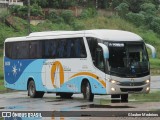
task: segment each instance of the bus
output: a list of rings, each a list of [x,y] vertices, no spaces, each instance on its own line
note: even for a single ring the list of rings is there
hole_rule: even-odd
[[[28,36],[20,37],[7,38],[4,43],[4,84],[6,88],[18,90],[26,90],[31,98],[42,98],[45,93],[55,93],[63,98],[70,98],[74,94],[83,94],[84,99],[89,101],[93,101],[95,95],[111,95],[111,98],[119,98],[123,101],[128,101],[128,94],[137,93],[149,93],[150,89],[150,66],[146,46],[151,49],[153,58],[156,53],[154,47],[148,44],[144,43],[143,39],[136,34],[126,31],[118,30],[98,29],[93,30],[71,31],[55,31],[37,32],[29,34]]]

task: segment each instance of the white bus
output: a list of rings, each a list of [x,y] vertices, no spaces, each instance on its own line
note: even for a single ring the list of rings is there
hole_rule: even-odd
[[[84,99],[91,101],[93,101],[94,95],[111,95],[112,98],[118,97],[124,101],[128,101],[128,93],[148,93],[150,90],[150,68],[149,61],[145,44],[141,37],[133,33],[125,31],[117,30],[108,30],[104,29],[102,30],[95,30],[73,31],[61,31],[39,32],[32,33],[28,36],[22,37],[9,38],[5,40],[4,55],[4,76],[5,80],[4,84],[7,88],[19,90],[28,90],[28,95],[32,98],[43,98],[44,93],[48,93],[52,92],[63,97],[70,97],[74,94],[83,93]],[[155,55],[155,50],[152,46],[147,44],[147,46],[151,48],[153,57]]]

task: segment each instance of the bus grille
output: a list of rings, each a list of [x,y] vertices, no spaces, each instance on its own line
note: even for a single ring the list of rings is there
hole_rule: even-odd
[[[143,82],[120,82],[120,84],[118,85],[125,86],[141,86],[146,84],[144,80]]]
[[[143,88],[120,88],[122,92],[138,92],[142,91]]]

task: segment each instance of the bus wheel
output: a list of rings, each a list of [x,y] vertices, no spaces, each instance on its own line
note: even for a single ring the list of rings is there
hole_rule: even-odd
[[[121,101],[124,102],[128,102],[128,94],[121,94]]]
[[[60,97],[63,98],[71,98],[73,94],[74,93],[59,93]]]
[[[93,101],[94,98],[94,94],[92,94],[91,89],[90,83],[87,81],[86,81],[82,83],[82,91],[84,98],[85,99],[89,101]]]
[[[32,98],[42,98],[44,94],[44,92],[38,92],[36,91],[35,82],[33,80],[29,82],[28,87],[28,95]]]

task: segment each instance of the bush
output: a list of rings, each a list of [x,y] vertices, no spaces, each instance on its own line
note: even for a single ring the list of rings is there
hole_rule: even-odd
[[[150,28],[157,33],[160,33],[160,18],[159,17],[155,17],[152,21],[150,25]]]
[[[126,19],[133,23],[137,26],[139,26],[144,25],[145,21],[145,16],[143,14],[139,13],[128,12],[130,13],[126,14]]]
[[[78,21],[75,21],[72,26],[73,26],[73,29],[76,30],[83,30],[85,25],[82,23]]]
[[[8,12],[2,11],[4,12],[0,13],[0,22],[4,23],[6,19],[10,14]]]
[[[47,19],[48,19],[54,23],[63,23],[64,22],[63,18],[59,16],[56,12],[57,11],[53,11],[51,12],[50,13],[48,17],[47,15]]]
[[[18,9],[18,13],[17,11],[18,16],[24,17],[27,16],[28,12],[28,10],[27,6],[20,6]]]
[[[80,17],[80,18],[84,19],[94,17],[98,14],[97,13],[96,9],[92,8],[87,8],[89,9],[84,9],[81,14]]]
[[[42,9],[39,5],[38,7],[38,4],[33,4],[31,7],[31,16],[42,16],[43,14]]]
[[[28,7],[26,6],[22,6],[14,5],[10,7],[10,10],[11,14],[15,14],[21,17],[26,17],[28,13]],[[39,6],[37,5],[39,4],[32,4],[34,5],[30,6],[30,10],[31,14],[30,12],[31,16],[43,16],[42,8]]]
[[[18,13],[19,10],[18,9],[22,6],[16,5],[12,5],[12,7],[11,5],[9,9],[11,14],[16,13]]]
[[[122,17],[126,17],[124,16],[128,13],[129,9],[129,5],[126,3],[120,3],[122,4],[118,4],[120,5],[118,6],[114,9],[118,11],[118,15]]]
[[[72,24],[74,21],[74,16],[72,11],[70,10],[64,10],[66,11],[62,11],[61,16],[66,24]]]
[[[152,14],[152,15],[156,13],[156,6],[154,4],[150,3],[145,3],[140,6],[141,10],[147,13],[148,14]]]

